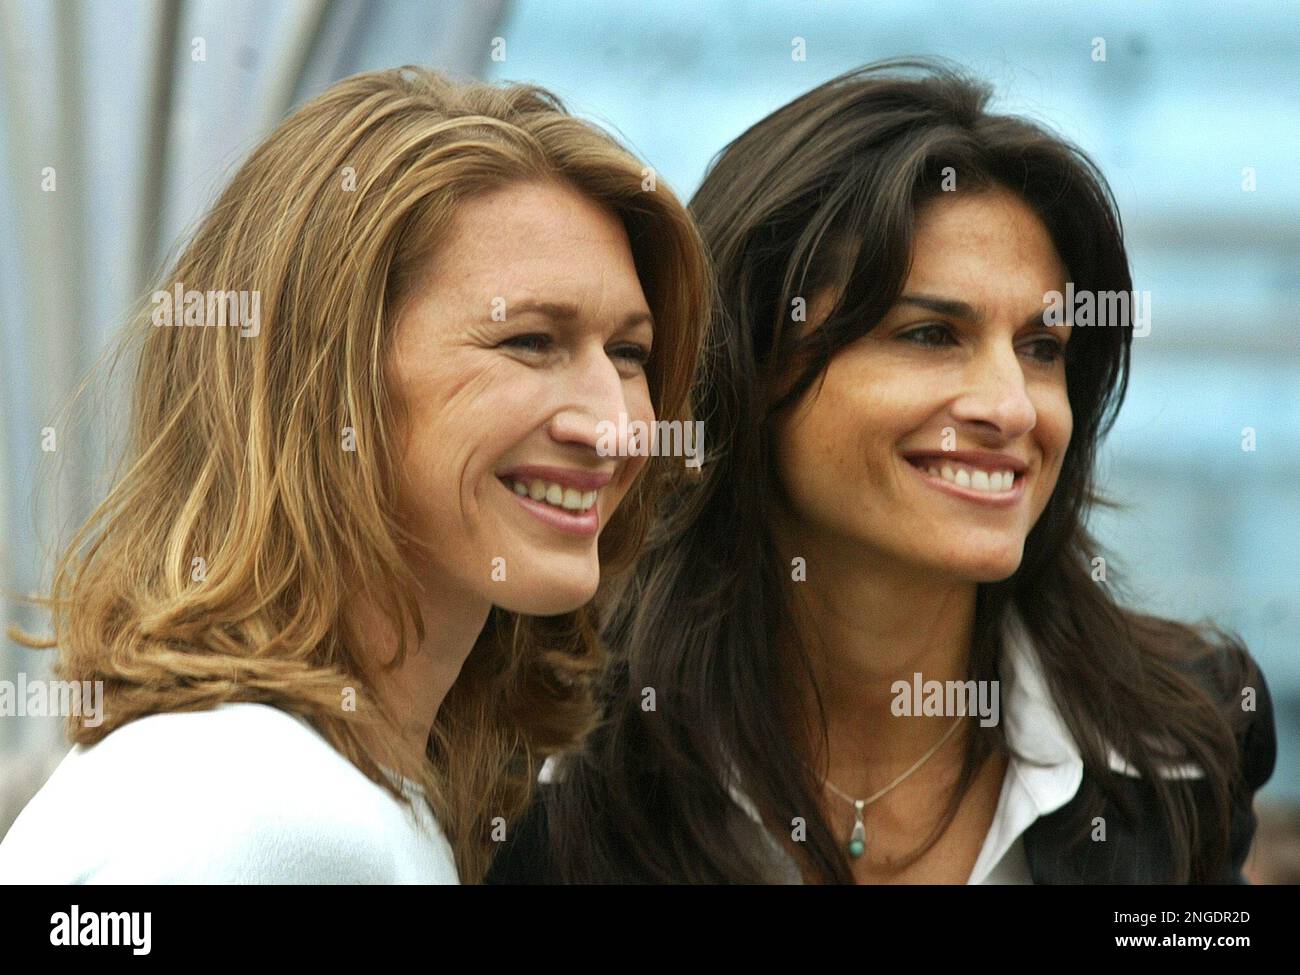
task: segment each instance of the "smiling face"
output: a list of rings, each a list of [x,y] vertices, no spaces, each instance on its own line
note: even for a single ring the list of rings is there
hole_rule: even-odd
[[[554,615],[574,610],[594,596],[599,580],[598,537],[647,459],[599,455],[600,422],[654,421],[645,367],[655,333],[624,228],[617,216],[565,186],[521,182],[475,197],[461,205],[419,292],[402,310],[389,363],[390,389],[407,411],[401,504],[403,525],[427,546],[415,559],[417,571],[430,582],[523,614]]]
[[[876,328],[839,352],[778,429],[778,466],[790,507],[785,516],[795,539],[810,533],[835,547],[848,546],[853,556],[975,583],[1007,579],[1021,564],[1025,539],[1052,495],[1073,427],[1062,354],[1072,326],[1043,326],[1044,293],[1064,289],[1066,273],[1045,226],[1026,204],[1008,191],[992,191],[938,198],[917,209],[912,267],[899,299]],[[809,316],[815,325],[830,307],[824,295]]]

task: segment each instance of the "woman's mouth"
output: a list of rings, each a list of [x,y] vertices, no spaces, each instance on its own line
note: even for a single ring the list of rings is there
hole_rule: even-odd
[[[529,480],[518,480],[508,477],[503,479],[514,491],[518,496],[527,496],[535,501],[543,502],[570,512],[581,513],[591,508],[596,502],[597,491],[593,490],[584,492],[572,487],[566,487],[557,483],[537,479]]]
[[[594,535],[599,531],[598,489],[581,490],[574,486],[540,478],[507,474],[498,477],[499,482],[510,491],[521,506],[545,524],[568,533],[587,536]]]
[[[1000,466],[995,462],[989,465],[974,464],[949,458],[923,457],[904,458],[927,486],[953,497],[991,507],[1013,507],[1024,495],[1025,470],[1015,471],[1010,465]]]

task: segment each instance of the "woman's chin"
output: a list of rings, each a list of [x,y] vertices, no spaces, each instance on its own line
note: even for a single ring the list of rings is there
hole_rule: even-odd
[[[599,580],[598,576],[593,580],[555,580],[548,585],[543,581],[502,594],[499,589],[493,594],[495,604],[508,611],[531,616],[554,616],[574,612],[589,603],[595,597]]]
[[[1011,577],[1019,568],[1021,561],[1020,552],[1013,558],[990,558],[982,560],[974,561],[962,567],[962,573],[968,580],[982,584],[988,584],[1001,582]]]
[[[1023,557],[1023,547],[1018,547],[1013,551],[967,551],[956,557],[950,552],[937,560],[927,560],[927,564],[943,575],[972,583],[985,584],[1001,582],[1011,577],[1020,567]]]

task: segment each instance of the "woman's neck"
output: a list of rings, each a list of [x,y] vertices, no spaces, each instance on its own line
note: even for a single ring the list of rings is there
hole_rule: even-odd
[[[407,651],[400,667],[385,666],[393,660],[398,643],[396,631],[391,622],[377,612],[372,604],[359,602],[353,606],[357,632],[366,636],[365,646],[361,648],[374,694],[399,724],[402,743],[422,755],[441,706],[485,626],[491,606],[465,595],[454,598],[448,593],[435,594],[427,590],[419,595],[419,604],[425,635],[423,641],[417,640],[414,625],[407,620]],[[415,770],[404,768],[394,770],[410,778]]]
[[[975,582],[944,579],[922,569],[893,563],[882,553],[877,556],[839,546],[810,545],[806,537],[780,548],[802,554],[809,566],[808,581],[794,583],[794,613],[782,642],[788,649],[795,640],[807,654],[826,718],[829,755],[821,757],[816,699],[806,675],[792,684],[800,689],[802,713],[809,717],[810,755],[829,759],[828,777],[842,787],[874,791],[905,771],[948,731],[956,716],[899,715],[895,708],[895,682],[904,681],[910,690],[918,673],[923,681],[963,681],[968,678],[977,591]],[[938,768],[960,760],[961,749],[946,746],[928,764]]]

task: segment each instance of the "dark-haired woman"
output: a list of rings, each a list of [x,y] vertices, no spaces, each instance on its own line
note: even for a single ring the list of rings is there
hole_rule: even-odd
[[[496,881],[1084,883],[1238,882],[1254,830],[1252,795],[1271,775],[1276,747],[1270,701],[1262,676],[1240,642],[1209,625],[1197,628],[1124,609],[1106,584],[1100,548],[1085,529],[1096,450],[1124,396],[1133,326],[1127,319],[1101,327],[1043,316],[1051,292],[1132,292],[1117,208],[1099,171],[1081,152],[1028,121],[989,113],[986,87],[939,63],[890,61],[836,78],[765,118],[725,148],[692,203],[719,270],[723,312],[698,402],[716,449],[699,484],[685,485],[606,632],[618,652],[605,689],[607,720],[581,751],[556,764],[529,817],[495,860]]]

